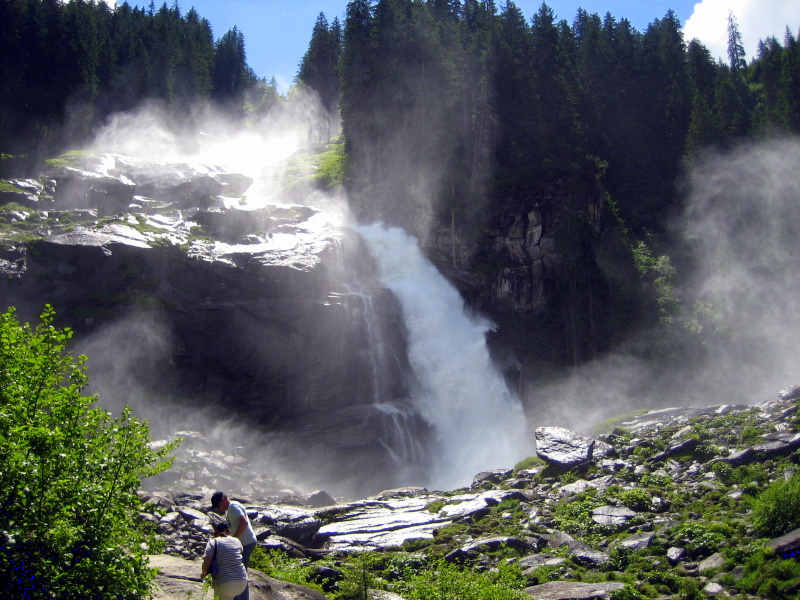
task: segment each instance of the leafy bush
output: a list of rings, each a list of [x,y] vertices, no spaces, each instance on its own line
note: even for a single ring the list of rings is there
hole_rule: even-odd
[[[780,536],[800,526],[800,477],[793,477],[788,480],[779,479],[772,484],[760,495],[756,498],[753,504],[753,523],[761,534],[768,536]]]
[[[768,548],[755,553],[744,564],[744,570],[741,580],[732,584],[744,592],[755,593],[772,600],[788,600],[797,598],[797,591],[800,586],[800,564],[795,558],[781,558]]]
[[[332,145],[328,151],[319,156],[318,163],[318,169],[314,178],[323,183],[326,187],[330,187],[343,184],[346,169],[347,157],[344,143]]]
[[[425,571],[413,575],[405,580],[399,595],[410,600],[428,600],[432,598],[439,600],[524,600],[530,597],[522,591],[527,584],[522,577],[518,569],[512,565],[500,564],[498,570],[483,573],[459,567],[443,560],[432,563]]]
[[[565,532],[577,534],[585,534],[602,529],[591,519],[591,510],[603,505],[602,501],[597,500],[590,498],[557,505],[554,516],[557,526]]]
[[[670,536],[677,541],[680,546],[686,549],[690,556],[695,557],[709,555],[716,551],[720,548],[722,541],[726,539],[726,535],[716,524],[697,521],[688,521],[677,526],[670,532]]]
[[[638,488],[621,491],[618,496],[623,505],[632,510],[639,511],[644,511],[651,510],[652,506],[652,500],[650,495],[645,490]]]
[[[155,538],[140,526],[138,519],[140,479],[160,473],[171,464],[167,457],[177,442],[156,451],[151,450],[148,426],[134,418],[127,407],[118,419],[95,405],[96,398],[80,394],[88,382],[84,355],[76,359],[65,349],[72,331],[53,327],[54,310],[47,306],[36,329],[29,324],[20,325],[12,307],[0,317],[0,488],[0,597],[9,598],[76,600],[91,598],[137,599],[148,595],[153,576],[146,560]]]
[[[618,590],[611,591],[611,600],[647,600],[647,597],[637,591],[636,589],[629,585],[623,588]]]

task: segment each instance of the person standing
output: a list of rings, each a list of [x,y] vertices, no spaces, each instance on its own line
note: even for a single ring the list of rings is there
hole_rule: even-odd
[[[204,554],[204,558],[201,569],[201,581],[205,579],[212,568],[212,562],[216,561],[216,572],[212,573],[215,596],[221,600],[232,600],[246,591],[248,587],[247,576],[242,560],[242,543],[236,538],[230,537],[228,523],[218,523],[214,528],[214,538],[207,543]]]
[[[221,491],[215,491],[211,498],[211,508],[216,512],[225,513],[227,523],[233,537],[237,538],[242,544],[242,563],[246,570],[249,566],[250,557],[257,544],[257,540],[252,526],[244,508],[239,502],[229,500],[227,496]],[[234,600],[249,600],[249,585],[243,592],[236,596]]]

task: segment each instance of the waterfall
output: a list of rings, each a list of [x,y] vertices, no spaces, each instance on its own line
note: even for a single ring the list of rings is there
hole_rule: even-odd
[[[431,452],[431,484],[446,489],[468,485],[476,473],[489,469],[510,467],[526,456],[529,449],[525,439],[525,418],[519,400],[510,393],[502,377],[491,361],[485,338],[492,325],[488,320],[467,310],[459,293],[422,254],[415,238],[398,228],[385,228],[379,224],[357,227],[377,264],[379,282],[396,296],[401,306],[403,321],[407,331],[409,360],[418,388],[412,392],[412,405],[435,433],[438,447]]]

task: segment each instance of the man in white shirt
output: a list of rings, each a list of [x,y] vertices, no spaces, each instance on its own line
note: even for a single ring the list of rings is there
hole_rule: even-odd
[[[229,500],[222,491],[215,491],[211,498],[211,509],[216,512],[225,513],[227,523],[230,529],[231,535],[239,539],[243,547],[242,554],[242,563],[246,569],[249,565],[250,556],[257,545],[257,540],[252,526],[244,508],[239,502]],[[249,584],[243,593],[237,596],[233,600],[249,600]]]

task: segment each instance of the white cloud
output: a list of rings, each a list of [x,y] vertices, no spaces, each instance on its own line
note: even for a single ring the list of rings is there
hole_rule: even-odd
[[[727,63],[727,20],[729,10],[733,12],[736,19],[748,62],[756,57],[758,42],[770,36],[775,36],[782,45],[786,27],[797,37],[800,26],[800,3],[795,0],[703,0],[694,6],[694,12],[686,21],[684,27],[684,36],[687,42],[695,38],[700,40],[710,51],[713,57],[720,58]]]

